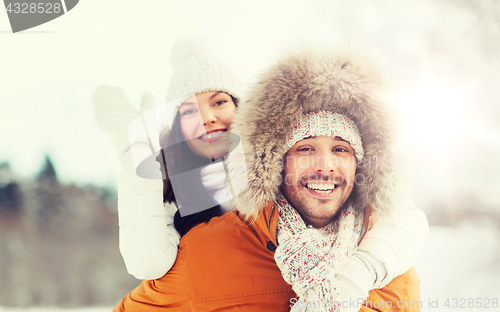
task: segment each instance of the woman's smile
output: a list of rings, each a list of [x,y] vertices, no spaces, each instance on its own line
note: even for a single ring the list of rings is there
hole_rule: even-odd
[[[224,156],[227,152],[229,148],[229,144],[228,140],[221,140],[229,130],[236,110],[236,106],[231,96],[224,92],[212,91],[198,94],[187,99],[181,106],[179,110],[181,127],[181,130],[186,141],[191,150],[197,155],[215,160]]]
[[[202,135],[197,138],[203,142],[205,142],[212,143],[217,141],[223,136],[221,135],[227,131],[227,129],[221,129],[219,130],[215,130],[208,132],[203,135]]]

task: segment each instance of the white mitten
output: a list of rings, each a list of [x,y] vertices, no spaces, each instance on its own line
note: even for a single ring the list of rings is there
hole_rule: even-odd
[[[219,204],[224,211],[222,212],[227,212],[230,207],[230,201],[232,198],[230,187],[227,181],[227,177],[223,162],[222,161],[218,161],[208,165],[203,168],[200,173],[203,186],[210,192],[213,193],[213,198],[215,202]]]
[[[163,185],[161,179],[145,179],[137,175],[135,168],[140,160],[144,160],[154,152],[159,151],[158,121],[159,111],[154,110],[154,100],[152,94],[146,93],[142,96],[141,111],[135,110],[128,101],[122,89],[109,86],[100,86],[93,92],[93,99],[97,124],[111,136],[123,169],[119,176],[118,191],[119,244],[120,250],[129,273],[140,279],[156,279],[164,275],[172,266],[177,256],[177,248],[180,237],[172,223],[176,208],[174,204],[163,206]]]
[[[388,284],[391,280],[409,270],[414,263],[424,247],[429,234],[429,226],[425,214],[410,201],[407,201],[396,213],[392,214],[391,219],[381,219],[374,223],[373,228],[367,232],[365,236],[359,245],[357,252],[366,260],[373,264],[377,272],[377,279],[374,288],[381,288]]]
[[[335,279],[339,292],[341,303],[341,311],[343,312],[347,311],[352,312],[359,311],[362,304],[368,296],[368,292],[374,287],[374,283],[376,279],[376,275],[374,267],[364,259],[358,256],[357,252],[349,257],[342,260],[335,272]]]
[[[111,86],[99,86],[94,92],[92,98],[93,98],[95,118],[98,126],[110,135],[114,144],[123,167],[128,169],[131,164],[131,157],[144,158],[159,150],[158,128],[154,125],[147,125],[147,121],[141,116],[146,112],[151,110],[155,107],[153,94],[145,93],[142,98],[140,111],[135,110],[130,104],[123,90],[119,88]],[[131,153],[127,153],[130,149]]]

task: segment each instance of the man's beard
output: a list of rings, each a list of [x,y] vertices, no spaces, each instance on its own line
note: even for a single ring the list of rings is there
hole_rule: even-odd
[[[304,221],[305,221],[307,217],[312,218],[320,218],[325,215],[314,215],[312,212],[312,207],[307,202],[307,198],[299,196],[298,191],[300,186],[298,184],[295,189],[292,189],[292,192],[285,192],[282,184],[280,190],[281,192],[287,200],[290,205],[298,212]],[[352,201],[351,196],[353,192],[351,192],[350,196],[341,204],[339,208],[331,218],[329,223],[333,222],[345,211]],[[333,205],[339,204],[328,199],[319,199],[318,197],[317,201],[321,204],[326,205],[328,204]],[[340,199],[341,201],[344,199]]]

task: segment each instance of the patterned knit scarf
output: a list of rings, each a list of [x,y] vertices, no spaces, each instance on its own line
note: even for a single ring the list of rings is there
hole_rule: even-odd
[[[279,218],[277,232],[278,245],[274,257],[285,281],[290,284],[299,298],[292,311],[322,312],[327,311],[340,311],[336,303],[341,301],[334,278],[336,269],[344,257],[348,257],[356,250],[363,224],[363,213],[356,211],[352,205],[344,208],[340,216],[336,221],[321,229],[308,228],[297,211],[290,204],[281,193],[276,202],[279,212]]]

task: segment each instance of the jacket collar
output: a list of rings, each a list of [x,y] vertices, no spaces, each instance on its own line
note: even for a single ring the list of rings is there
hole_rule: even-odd
[[[279,216],[276,205],[272,202],[269,202],[259,214],[256,218],[254,222],[257,227],[261,229],[266,237],[271,241],[272,241],[275,246],[277,246],[276,232],[277,228],[278,220]]]

